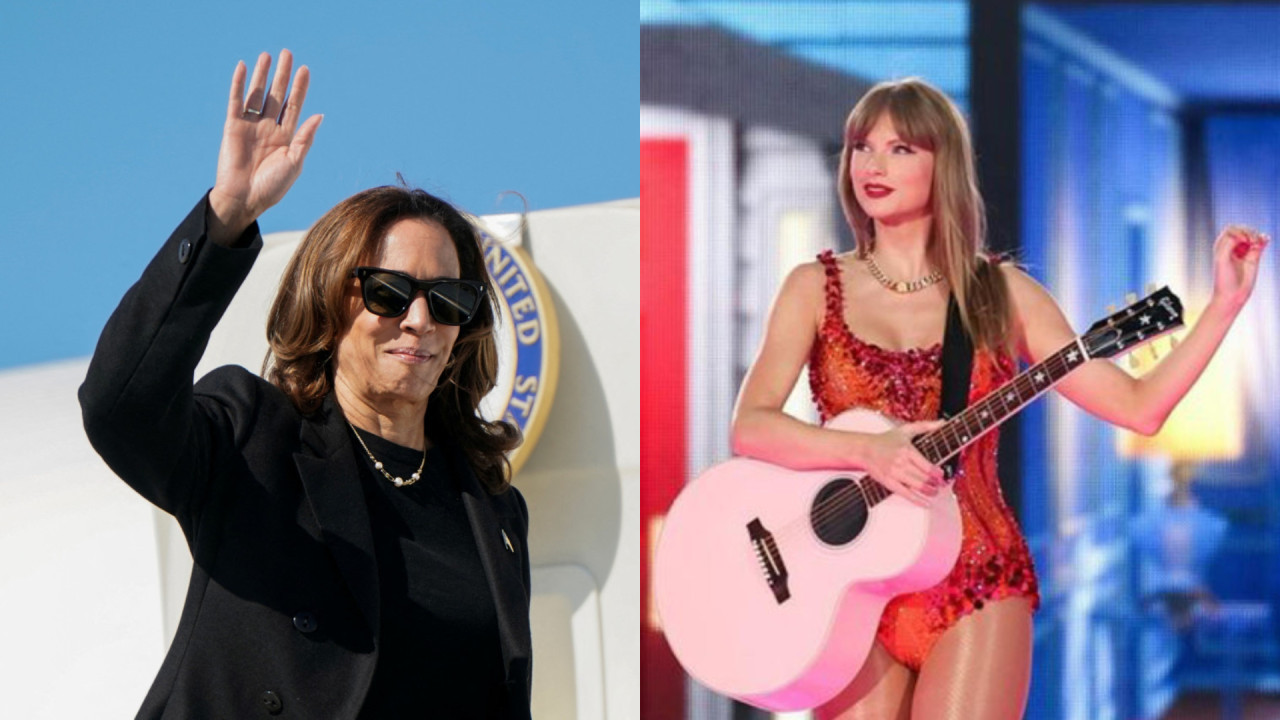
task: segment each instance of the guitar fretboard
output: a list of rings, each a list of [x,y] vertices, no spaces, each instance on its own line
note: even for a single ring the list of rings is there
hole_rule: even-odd
[[[1077,343],[1073,342],[1020,374],[963,411],[938,430],[918,436],[913,442],[932,464],[940,464],[987,432],[1003,422],[1089,359]]]
[[[1109,359],[1183,326],[1182,302],[1165,286],[1140,301],[1095,323],[1086,333],[990,393],[935,431],[917,436],[911,441],[930,463],[939,465],[1019,411],[1024,406],[1054,385],[1073,370],[1091,359]],[[859,496],[871,507],[891,495],[891,491],[867,476],[860,485]]]
[[[1078,342],[1072,342],[1055,353],[1034,365],[966,409],[937,430],[917,436],[912,442],[931,464],[939,465],[995,427],[999,425],[1089,359]],[[873,507],[893,492],[877,482],[864,483],[864,493],[867,504]]]

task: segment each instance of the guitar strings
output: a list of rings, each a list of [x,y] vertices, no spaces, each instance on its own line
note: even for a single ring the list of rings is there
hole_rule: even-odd
[[[867,480],[891,494],[895,492],[881,484],[864,471],[856,470],[863,473],[861,477],[853,480],[849,486],[836,491],[829,497],[818,503],[813,511],[783,524],[773,536],[775,544],[782,538],[789,538],[799,530],[808,530],[812,527],[819,527],[842,514],[856,503],[867,505],[867,491],[862,486]],[[973,441],[1011,416],[1033,399],[1047,390],[1073,369],[1065,357],[1066,353],[1081,344],[1087,343],[1092,346],[1098,338],[1093,337],[1111,331],[1112,327],[1102,327],[1087,333],[1058,351],[1014,377],[1007,385],[1016,387],[1017,383],[1025,378],[1029,378],[1038,367],[1049,370],[1051,375],[1061,371],[1061,375],[1047,386],[1037,389],[1033,382],[1029,383],[1034,393],[1028,400],[1020,402],[1018,408],[1006,414],[981,433],[973,434]],[[939,429],[925,435],[919,450],[929,450],[929,456],[938,453],[937,443],[948,432],[952,433],[954,442],[963,438],[956,429],[957,421],[962,419],[968,411],[990,404],[1002,387],[995,393],[990,393]],[[1170,327],[1163,332],[1144,338],[1147,342],[1176,328]],[[1090,354],[1086,352],[1080,364],[1092,358]],[[1058,369],[1050,367],[1056,363],[1062,364]],[[868,514],[873,507],[867,506]],[[969,442],[963,442],[961,449]]]
[[[818,527],[831,520],[839,518],[844,512],[857,504],[868,505],[868,513],[871,508],[867,502],[867,491],[862,487],[867,480],[892,495],[892,491],[861,470],[853,470],[863,475],[857,479],[851,478],[851,484],[834,492],[830,496],[816,504],[816,509],[805,517],[797,518],[783,524],[773,535],[775,542],[784,537],[789,538],[801,530],[807,531],[812,527]],[[940,430],[928,435],[923,443],[927,445],[931,454],[937,452],[936,441],[941,439]]]
[[[784,537],[790,537],[800,530],[808,531],[810,527],[818,527],[829,521],[838,517],[857,504],[868,505],[868,514],[871,508],[867,502],[867,490],[863,488],[866,480],[875,484],[869,488],[880,487],[886,494],[882,500],[894,494],[892,490],[877,481],[864,471],[851,469],[852,472],[862,473],[862,477],[852,480],[851,484],[834,492],[827,498],[815,504],[814,509],[804,517],[796,518],[789,522],[784,523],[774,535],[775,540]],[[963,415],[958,415],[944,427],[924,435],[919,449],[929,456],[940,457],[939,462],[943,460],[938,444],[949,432],[953,437],[953,444],[958,444],[961,437],[954,427]],[[982,406],[981,401],[972,407]]]
[[[811,527],[817,528],[843,514],[857,504],[867,505],[868,515],[871,509],[867,502],[867,493],[862,484],[868,480],[891,494],[895,493],[861,470],[856,470],[863,473],[862,478],[854,479],[849,486],[836,491],[829,497],[817,503],[812,511],[783,524],[774,534],[775,543],[782,538],[789,538],[801,530],[808,531]],[[952,437],[952,444],[960,444],[962,436],[956,427],[968,421],[962,420],[969,411],[973,411],[998,399],[997,393],[989,393],[968,409],[950,420],[947,425],[923,436],[922,444],[918,447],[928,455],[937,456],[939,452],[938,443],[949,433]],[[1062,353],[1076,345],[1072,343],[1039,363],[1030,367],[1012,379],[1007,385],[1014,386],[1025,378],[1029,378],[1036,369],[1042,367],[1052,373],[1070,368]],[[1008,411],[1002,419],[988,427],[987,431],[997,426],[1014,413]],[[1036,396],[1049,388],[1056,382],[1038,390]],[[1061,363],[1062,368],[1050,368],[1055,363]],[[975,440],[984,432],[980,434],[972,434]],[[1034,383],[1030,383],[1031,389],[1036,390]],[[1021,402],[1019,407],[1029,401]]]
[[[808,530],[810,526],[819,526],[842,514],[856,503],[867,505],[867,491],[863,489],[863,484],[867,479],[891,495],[896,493],[877,481],[864,471],[856,470],[864,474],[848,487],[839,489],[829,497],[817,503],[814,509],[804,517],[794,519],[781,527],[775,537],[790,536],[801,529]],[[919,448],[926,456],[938,457],[940,462],[945,460],[938,446],[950,434],[951,440],[948,445],[961,445],[953,454],[969,443],[961,439],[967,435],[961,435],[958,426],[967,423],[964,413],[960,413],[943,427],[924,435]],[[993,402],[996,393],[991,393],[967,410],[975,410]],[[1029,375],[1036,365],[1012,380],[1008,385],[1014,385],[1021,378]],[[1058,359],[1056,355],[1041,363],[1046,365],[1054,359]],[[973,435],[974,441],[987,431]],[[1000,423],[996,422],[988,427],[988,431]],[[1009,417],[1013,413],[1006,413],[1005,418]]]

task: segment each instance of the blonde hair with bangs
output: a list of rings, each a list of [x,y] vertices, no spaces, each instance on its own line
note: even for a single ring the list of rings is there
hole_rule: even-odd
[[[866,138],[875,122],[887,114],[900,138],[910,144],[934,153],[934,170],[930,197],[931,227],[928,249],[930,263],[942,272],[957,300],[964,325],[977,348],[1010,350],[1010,302],[1005,282],[987,250],[985,208],[977,183],[973,149],[967,124],[961,112],[945,94],[918,77],[879,83],[866,93],[849,114],[845,128],[837,186],[842,209],[855,237],[857,257],[863,258],[875,248],[875,224],[857,202],[850,174],[853,147]]]

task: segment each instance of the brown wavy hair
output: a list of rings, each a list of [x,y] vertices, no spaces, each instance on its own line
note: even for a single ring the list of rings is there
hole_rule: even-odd
[[[863,258],[875,248],[875,224],[857,202],[850,174],[853,146],[864,140],[877,120],[887,113],[900,139],[934,153],[934,170],[930,197],[932,220],[928,251],[931,264],[940,269],[954,293],[965,328],[978,348],[1012,350],[1010,297],[1005,281],[986,245],[985,205],[978,187],[972,145],[966,121],[957,107],[945,94],[923,80],[914,77],[876,84],[860,99],[847,118],[837,184],[842,209],[855,237],[857,257]]]
[[[403,186],[382,186],[359,192],[331,209],[307,231],[285,270],[267,322],[269,350],[263,365],[263,376],[284,392],[304,415],[316,412],[333,388],[331,357],[345,322],[351,272],[374,258],[389,228],[401,219],[416,218],[442,225],[452,240],[459,260],[461,277],[483,282],[486,296],[474,318],[460,329],[447,366],[428,400],[424,431],[435,441],[459,445],[473,470],[491,493],[501,493],[509,486],[511,470],[506,454],[518,446],[522,438],[517,427],[504,421],[486,421],[477,413],[481,399],[495,386],[498,369],[495,327],[494,287],[486,267],[480,235],[466,216],[447,202],[420,189]]]

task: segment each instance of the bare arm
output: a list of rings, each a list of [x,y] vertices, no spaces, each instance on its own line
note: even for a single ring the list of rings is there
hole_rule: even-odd
[[[1259,259],[1267,243],[1265,237],[1230,225],[1214,243],[1215,288],[1213,297],[1201,317],[1180,345],[1171,351],[1149,374],[1137,379],[1107,360],[1091,360],[1066,377],[1057,387],[1060,393],[1084,410],[1115,425],[1147,435],[1155,434],[1204,370],[1251,293],[1255,283]],[[1016,268],[1004,268],[1013,301],[1015,330],[1023,357],[1035,363],[1072,341],[1076,336],[1054,299],[1034,280]],[[1241,255],[1234,251],[1239,246],[1248,248]]]
[[[923,504],[937,491],[927,487],[931,480],[941,480],[941,471],[927,462],[910,444],[910,437],[941,425],[941,422],[911,423],[884,434],[853,433],[826,429],[805,423],[781,411],[809,356],[824,307],[824,271],[818,263],[810,263],[796,268],[785,280],[772,306],[763,343],[745,379],[734,410],[732,433],[734,452],[797,469],[830,468],[863,468],[889,488]]]

